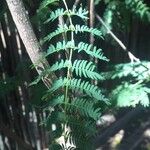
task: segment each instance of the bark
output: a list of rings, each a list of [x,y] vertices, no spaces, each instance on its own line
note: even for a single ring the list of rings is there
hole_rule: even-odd
[[[17,29],[24,44],[27,52],[32,62],[36,67],[35,67],[39,75],[40,73],[46,69],[47,66],[48,68],[48,63],[46,59],[42,57],[41,50],[41,48],[36,37],[34,33],[26,11],[24,6],[22,0],[6,0],[8,7],[10,11],[15,24]],[[55,74],[51,73],[48,77],[44,77],[44,79],[43,80],[46,86],[49,87],[53,84],[52,83],[56,78]]]
[[[88,1],[89,9],[89,24],[90,28],[94,28],[95,17],[94,12],[95,11],[94,4],[94,0],[90,0]],[[91,45],[92,44],[93,46],[94,42],[94,37],[91,33],[90,36],[89,40],[90,39],[89,41]]]

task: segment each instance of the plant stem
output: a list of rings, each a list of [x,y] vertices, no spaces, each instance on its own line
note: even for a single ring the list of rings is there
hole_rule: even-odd
[[[124,51],[128,53],[129,58],[130,58],[132,64],[135,60],[135,62],[140,62],[140,59],[136,57],[128,50],[127,49],[126,47],[118,37],[110,30],[102,19],[97,13],[96,16],[98,20],[99,20],[106,29],[108,32],[113,38],[121,47]]]
[[[67,103],[69,102],[68,95],[69,86],[67,82],[65,89],[65,100],[64,98],[65,102],[65,110],[64,108],[65,112],[66,114],[66,112]],[[70,63],[68,67],[67,70],[67,81],[71,78],[70,65]],[[68,57],[69,61],[70,62],[71,62],[72,58],[73,50],[73,48],[71,48],[69,54],[69,59]],[[73,27],[72,19],[70,15],[68,14],[69,24],[70,22],[70,27]],[[71,43],[74,43],[74,33],[71,29]],[[67,11],[69,14],[69,10],[67,4],[65,0],[63,0],[63,2]],[[66,148],[67,148],[66,145],[66,137],[67,135],[64,136],[65,143],[64,143]],[[66,124],[64,124],[64,130],[66,133],[65,129],[66,131]],[[67,120],[66,121],[67,123]]]
[[[68,102],[68,98],[67,100],[68,94],[68,90],[69,88],[67,83],[65,90],[65,104],[69,103]],[[67,71],[67,79],[68,81],[71,77],[70,70],[70,66],[69,64]],[[72,59],[73,49],[73,48],[70,49],[69,57],[69,61],[70,63]],[[71,42],[74,43],[74,33],[71,29]],[[72,18],[71,19],[70,15],[68,15],[69,22],[71,27],[73,27]],[[65,0],[63,0],[63,2],[68,13],[69,13],[69,10],[67,4]],[[66,104],[65,106],[65,111],[66,109]]]

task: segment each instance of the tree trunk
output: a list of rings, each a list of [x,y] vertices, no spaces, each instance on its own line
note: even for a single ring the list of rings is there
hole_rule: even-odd
[[[36,37],[34,33],[26,11],[24,6],[22,0],[6,0],[8,6],[11,13],[13,19],[17,28],[21,38],[24,44],[28,54],[33,64],[37,66],[35,67],[39,75],[41,72],[45,70],[45,68],[49,66],[49,65],[46,59],[44,58],[42,58],[41,49],[41,48]],[[43,80],[46,86],[49,87],[53,84],[52,83],[56,78],[55,74],[50,73],[49,77],[44,77],[44,79]]]

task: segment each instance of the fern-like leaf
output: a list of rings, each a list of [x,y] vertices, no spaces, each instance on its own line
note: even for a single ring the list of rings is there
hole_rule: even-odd
[[[60,95],[62,96],[58,96],[52,99],[49,103],[49,104],[51,107],[55,107],[56,106],[64,103],[64,97],[65,99],[64,95]]]
[[[139,105],[139,103],[145,107],[149,106],[150,102],[149,99],[148,94],[150,91],[148,88],[144,87],[142,87],[142,85],[125,83],[125,84],[119,86],[115,89],[114,89],[112,93],[112,97],[116,102],[117,100],[117,106],[122,107],[128,107],[130,106],[135,107],[138,103]]]
[[[71,66],[72,65],[70,61],[69,60],[65,60],[65,61],[61,59],[58,63],[58,61],[50,67],[46,68],[46,70],[45,70],[39,75],[37,77],[34,81],[29,84],[29,86],[36,85],[42,78],[43,77],[47,74],[51,74],[50,73],[55,71],[58,70],[63,69],[61,68],[66,68],[70,65]]]
[[[93,45],[87,43],[81,42],[78,44],[77,50],[78,48],[78,52],[82,51],[86,51],[85,52],[93,57],[100,59],[101,60],[108,61],[110,60],[106,58],[103,54],[101,49],[98,49],[95,45],[93,48]]]
[[[97,30],[99,29],[93,28],[89,28],[88,26],[82,25],[83,26],[76,24],[78,25],[73,26],[75,25],[70,25],[69,27],[65,24],[63,25],[58,25],[58,28],[56,30],[45,37],[43,42],[49,41],[54,37],[60,34],[65,33],[69,31],[74,31],[76,34],[80,32],[83,33],[83,32],[87,32],[89,33],[97,36],[103,38],[102,35],[101,31]]]
[[[95,65],[91,62],[89,62],[85,60],[75,60],[72,67],[71,66],[72,71],[75,71],[76,75],[82,77],[82,75],[87,78],[89,78],[97,80],[102,80],[103,78],[101,75],[94,71],[95,69]]]
[[[147,6],[147,4],[145,4],[143,0],[125,0],[125,5],[126,3],[127,9],[128,7],[131,11],[132,12],[138,16],[140,16],[140,18],[146,17],[148,20],[149,22],[150,20],[150,7]]]
[[[59,1],[60,0],[44,0],[41,4],[39,8],[39,9],[43,9],[43,8],[47,7],[47,6]]]
[[[91,138],[96,132],[96,121],[99,119],[101,110],[97,104],[102,103],[109,104],[108,99],[105,98],[98,86],[94,85],[87,81],[82,79],[82,77],[89,79],[99,80],[103,80],[102,76],[96,72],[96,67],[93,63],[86,60],[74,60],[74,52],[80,52],[82,51],[91,56],[103,60],[108,61],[108,59],[102,54],[102,50],[97,48],[97,47],[83,42],[77,43],[75,39],[75,34],[91,34],[98,37],[103,38],[101,31],[96,28],[91,28],[85,25],[78,24],[74,24],[74,17],[71,16],[76,16],[84,20],[89,18],[87,17],[88,11],[80,6],[78,10],[78,8],[74,7],[70,10],[66,1],[65,0],[60,2],[64,4],[63,8],[60,8],[50,13],[46,23],[58,19],[59,16],[65,16],[64,22],[65,21],[69,20],[69,22],[65,22],[65,24],[58,25],[57,29],[47,35],[43,40],[43,42],[47,42],[51,40],[61,34],[62,34],[66,37],[63,37],[64,41],[49,46],[47,53],[43,56],[47,56],[56,52],[61,52],[62,50],[67,53],[66,60],[65,58],[57,61],[51,67],[47,67],[38,77],[33,84],[39,82],[42,77],[48,76],[52,72],[65,68],[67,68],[68,71],[66,76],[58,78],[53,82],[51,87],[47,91],[47,92],[43,98],[50,99],[50,101],[48,101],[48,105],[45,110],[49,115],[45,120],[46,126],[51,128],[52,124],[56,124],[56,130],[52,132],[53,141],[55,141],[56,137],[63,135],[65,138],[64,144],[58,147],[59,146],[55,143],[51,145],[51,149],[66,149],[70,150],[75,148],[84,149],[91,149],[91,143],[88,141],[92,141]],[[59,2],[59,0],[43,0],[41,7],[41,9],[46,8],[45,10],[49,9],[47,6],[56,2]],[[67,141],[68,142],[76,146],[66,146]],[[67,127],[68,126],[70,130],[64,130],[63,126]],[[74,71],[75,73],[75,77],[79,75],[80,79],[74,78]],[[68,41],[69,38],[72,41]],[[77,117],[73,116],[77,115]]]
[[[107,7],[107,9],[105,11],[103,16],[104,20],[105,23],[110,30],[112,30],[113,20],[115,10],[112,9],[112,4],[111,2]],[[101,31],[104,36],[108,33],[108,30],[105,28],[107,27],[101,26]],[[108,7],[109,6],[110,4],[110,7]]]
[[[49,93],[53,93],[54,92],[65,85],[67,81],[67,79],[64,79],[60,78],[54,82],[52,86],[47,92]]]
[[[88,95],[91,97],[96,98],[94,99],[101,100],[107,102],[107,99],[103,96],[105,95],[102,95],[101,91],[97,86],[93,85],[86,81],[82,81],[81,79],[77,79],[73,78],[74,79],[69,80],[67,84],[68,84],[71,89],[83,91]]]
[[[47,70],[50,72],[55,71],[57,70],[61,70],[60,69],[68,67],[72,65],[70,61],[68,60],[64,60],[66,61],[62,60],[59,62],[57,61],[56,63],[51,66],[53,67],[49,67],[51,68]]]
[[[87,15],[88,13],[88,12],[85,8],[84,10],[81,6],[77,11],[76,7],[72,7],[74,8],[70,11],[70,15],[75,15],[83,19],[88,19]]]
[[[79,99],[75,98],[77,99],[72,100],[70,104],[68,104],[72,107],[70,108],[81,113],[81,115],[88,117],[90,117],[95,120],[97,120],[100,116],[100,108],[95,109],[92,102],[87,100],[88,99]],[[69,107],[68,109],[70,109]]]
[[[77,24],[77,25],[74,26],[74,30],[76,34],[79,32],[84,33],[82,32],[87,32],[91,34],[95,35],[103,39],[101,31],[95,28],[91,28],[85,25],[81,25],[83,26]]]
[[[97,100],[105,101],[107,104],[107,99],[103,96],[105,95],[102,95],[101,91],[97,86],[93,85],[86,81],[82,81],[81,79],[76,79],[74,78],[69,80],[66,78],[62,79],[64,78],[59,78],[59,79],[55,81],[53,85],[48,91],[48,93],[50,93],[54,92],[60,88],[62,87],[69,86],[69,88],[73,89],[74,90],[79,90],[86,93],[89,96],[96,99]]]
[[[49,41],[54,37],[60,34],[65,33],[72,30],[70,29],[72,28],[68,27],[65,23],[64,25],[58,25],[58,28],[53,32],[48,35],[44,38],[43,42]]]
[[[67,103],[67,105],[64,100],[64,95],[60,95],[62,96],[59,96],[53,99],[49,102],[49,105],[52,107],[54,107],[58,105],[64,105],[68,106],[66,108],[67,111],[71,113],[74,112],[78,112],[83,116],[89,117],[95,120],[97,120],[100,116],[100,108],[94,108],[94,103],[89,99],[90,100],[86,99],[80,99],[76,98],[71,101],[71,103]]]
[[[113,79],[127,77],[132,77],[137,80],[144,80],[142,81],[146,80],[149,81],[150,79],[149,77],[150,63],[149,61],[142,61],[139,63],[140,62],[136,62],[133,64],[129,63],[123,64],[118,64],[114,66],[111,70],[111,71],[103,73],[102,72],[102,76],[104,76],[106,80]]]
[[[108,61],[110,60],[104,56],[101,49],[98,49],[95,45],[94,47],[90,44],[82,42],[81,42],[76,46],[75,47],[75,43],[71,41],[65,42],[64,40],[63,42],[59,42],[55,45],[57,46],[51,45],[50,45],[47,51],[46,57],[47,56],[53,53],[58,52],[62,50],[65,50],[70,48],[76,50],[78,50],[78,52],[84,51],[86,53],[91,56],[101,60]]]
[[[44,75],[51,72],[59,70],[63,68],[65,68],[69,67],[71,70],[71,71],[76,73],[76,75],[81,77],[84,76],[85,78],[89,78],[97,80],[102,80],[104,79],[101,75],[94,71],[96,66],[91,62],[89,62],[85,60],[75,60],[73,64],[68,60],[65,60],[65,61],[61,59],[62,60],[58,61],[49,68],[47,68],[45,72],[42,73],[42,75]],[[39,77],[36,81],[35,79],[35,82],[40,80]]]
[[[78,10],[74,7],[71,11],[70,9],[68,13],[68,11],[63,9],[64,8],[60,8],[54,11],[52,11],[48,19],[45,23],[47,23],[51,21],[53,21],[60,16],[68,15],[71,16],[75,16],[73,15],[80,17],[82,19],[88,19],[87,15],[88,13],[89,12],[85,9],[81,9],[83,8],[81,6]]]
[[[55,45],[57,46],[51,45],[50,45],[47,51],[46,57],[47,56],[53,53],[58,52],[61,50],[65,50],[69,48],[70,48],[74,49],[75,47],[75,45],[73,41],[67,41],[69,42],[62,41],[64,42],[59,42]]]
[[[60,16],[66,15],[65,14],[66,11],[62,8],[60,8],[56,10],[51,12],[49,17],[46,21],[45,23],[47,23],[51,21],[53,21]]]

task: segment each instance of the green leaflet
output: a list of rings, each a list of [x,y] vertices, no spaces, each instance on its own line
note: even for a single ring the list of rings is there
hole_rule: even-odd
[[[51,93],[53,93],[54,92],[65,85],[66,85],[67,81],[68,83],[67,79],[64,79],[64,80],[61,78],[57,79],[59,80],[54,81],[53,86],[46,92]]]
[[[147,6],[147,4],[145,4],[143,0],[125,0],[126,7],[132,12],[136,15],[140,17],[141,19],[145,19],[146,18],[149,22],[150,20],[150,7]]]
[[[73,100],[70,105],[72,106],[75,111],[79,111],[83,116],[91,117],[92,119],[97,120],[100,116],[100,108],[95,109],[93,104],[92,102],[87,100],[88,99],[77,99],[77,98]]]
[[[71,62],[68,60],[64,60],[66,61],[62,60],[59,62],[57,61],[56,63],[51,66],[53,67],[49,67],[51,68],[47,70],[50,72],[62,69],[63,68],[68,68],[66,67],[71,66]]]
[[[95,65],[91,62],[89,62],[85,60],[75,60],[71,69],[73,70],[71,71],[75,71],[76,75],[80,77],[84,76],[85,78],[89,78],[97,80],[103,80],[103,77],[99,74],[96,72],[95,71]]]
[[[49,72],[49,73],[55,71],[63,69],[61,68],[65,68],[69,67],[72,71],[73,72],[75,72],[77,76],[81,77],[84,76],[85,78],[89,78],[97,80],[104,80],[104,78],[99,74],[95,71],[95,67],[97,67],[91,62],[89,62],[85,60],[75,60],[73,63],[73,65],[69,60],[65,60],[65,61],[61,59],[62,60],[58,61],[45,71],[45,74],[44,71],[42,75],[44,75]],[[38,78],[37,80],[39,81]],[[36,80],[35,81],[36,83]]]
[[[110,69],[113,71],[109,71],[101,74],[105,77],[105,80],[115,80],[117,79],[120,83],[119,79],[122,81],[116,88],[112,90],[111,94],[110,98],[111,97],[118,107],[135,107],[135,106],[140,104],[144,106],[144,107],[148,107],[150,105],[149,96],[150,90],[148,87],[148,86],[150,79],[149,77],[150,63],[149,61],[143,61],[134,63],[118,64],[116,65],[112,68]]]
[[[83,33],[81,32],[87,32],[94,35],[99,37],[103,39],[101,31],[95,28],[89,28],[89,27],[85,25],[81,25],[83,26],[77,24],[77,25],[74,26],[74,30],[76,34],[79,32]]]
[[[111,2],[107,7],[107,9],[105,11],[103,16],[104,20],[105,23],[110,30],[112,30],[112,24],[113,26],[112,22],[114,15],[115,10],[111,8],[109,8],[109,5],[111,5]],[[100,28],[102,32],[103,36],[105,36],[108,32],[106,28],[107,27],[101,26],[101,28]]]
[[[60,95],[62,96],[58,96],[52,99],[49,103],[50,106],[55,107],[56,106],[64,103],[64,99],[65,99],[64,95]]]
[[[149,78],[150,62],[148,61],[142,61],[139,63],[140,62],[133,63],[135,64],[129,63],[123,64],[119,64],[115,65],[111,70],[113,70],[105,73],[102,73],[102,74],[105,78],[106,79],[116,79],[130,76],[136,79],[137,80],[148,80],[148,82],[150,78]]]
[[[92,97],[97,100],[103,101],[107,103],[107,99],[103,96],[105,95],[102,95],[101,91],[97,86],[93,85],[86,81],[82,81],[81,79],[76,79],[74,78],[69,80],[66,78],[62,79],[64,78],[59,78],[59,79],[55,81],[53,85],[47,92],[50,93],[57,91],[58,89],[62,87],[69,86],[69,88],[74,90],[78,90],[82,92],[84,92],[91,97]]]
[[[100,100],[104,101],[106,100],[102,94],[100,90],[97,86],[90,84],[89,82],[83,81],[80,79],[74,79],[76,78],[72,79],[68,82],[70,88],[76,90],[84,91],[85,93],[91,97],[95,98],[96,100]]]
[[[54,2],[58,2],[60,0],[43,0],[43,2],[41,4],[39,9],[41,10],[42,9],[48,6],[49,5],[54,4]]]
[[[95,0],[94,3],[96,5],[98,5],[101,0]]]
[[[58,28],[53,32],[48,35],[44,38],[43,42],[49,41],[54,37],[65,32],[71,31],[71,28],[69,27],[65,24],[63,25],[58,25]]]
[[[89,100],[81,98],[83,99],[80,99],[76,98],[71,101],[71,103],[67,103],[67,104],[65,103],[64,98],[64,95],[60,95],[62,96],[59,96],[51,100],[49,103],[52,107],[54,107],[58,105],[65,105],[65,104],[67,105],[67,111],[71,113],[74,112],[78,112],[82,115],[87,117],[91,117],[92,119],[97,120],[100,116],[100,108],[96,108],[95,109],[94,104],[89,98]]]
[[[66,42],[64,41],[60,42],[59,42],[55,45],[57,46],[51,45],[50,45],[47,51],[46,57],[47,56],[54,53],[64,50],[71,49],[77,50],[79,52],[83,51],[89,55],[96,58],[100,60],[109,61],[109,59],[104,56],[102,50],[97,48],[95,45],[94,47],[90,44],[82,42],[78,43],[77,47],[76,45],[75,47],[75,43],[71,41]]]
[[[117,106],[120,107],[127,107],[131,106],[134,107],[138,104],[140,104],[144,106],[145,107],[149,106],[150,102],[149,99],[148,94],[150,91],[148,88],[142,87],[141,85],[127,84],[126,82],[126,84],[118,86],[115,90],[113,90],[112,94],[112,98],[115,99],[116,99]]]
[[[91,56],[101,60],[108,61],[110,60],[106,58],[103,54],[101,49],[98,49],[95,45],[94,47],[90,44],[82,42],[80,42],[77,47],[78,51],[79,52],[84,51],[85,52]]]
[[[51,12],[48,19],[44,22],[47,23],[51,21],[53,21],[60,16],[62,16],[66,14],[65,10],[62,8],[60,8],[56,10]]]
[[[65,24],[63,25],[58,25],[58,28],[53,32],[49,34],[44,38],[43,42],[49,41],[56,36],[60,34],[65,33],[69,31],[71,31],[75,32],[75,34],[87,32],[94,35],[99,37],[102,38],[103,38],[102,35],[101,31],[99,31],[99,30],[95,28],[91,28],[85,25],[81,25],[77,24],[78,25],[72,25],[68,26]]]
[[[46,57],[47,56],[53,53],[58,52],[62,50],[67,50],[69,48],[73,48],[74,50],[75,46],[74,42],[70,41],[66,42],[64,41],[60,42],[60,41],[56,43],[56,46],[52,45],[50,45],[47,51]]]
[[[63,9],[64,8],[60,8],[56,10],[51,12],[48,19],[47,19],[45,23],[47,23],[51,21],[53,21],[59,17],[60,16],[68,15],[73,16],[77,16],[81,18],[82,19],[88,19],[87,15],[88,13],[89,12],[85,9],[81,9],[83,8],[81,6],[78,10],[74,7],[71,11],[70,9],[68,13],[68,11]]]

